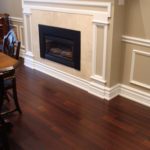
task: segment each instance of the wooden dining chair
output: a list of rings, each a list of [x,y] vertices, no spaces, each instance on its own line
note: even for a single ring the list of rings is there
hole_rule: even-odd
[[[3,43],[3,52],[8,55],[16,59],[19,59],[20,48],[21,42],[18,40],[17,39],[16,35],[13,29],[12,29],[7,33],[8,34],[4,36]]]
[[[3,113],[1,112],[2,116],[3,115],[14,112],[15,111],[19,111],[17,112],[22,113],[18,100],[17,94],[16,83],[15,69],[12,67],[8,67],[10,68],[6,68],[5,71],[4,71],[0,73],[0,80],[1,84],[0,89],[1,90],[0,93],[0,112],[1,110],[2,112],[2,108],[4,104],[4,101],[6,97],[7,91],[10,90],[12,91],[12,98],[10,99],[13,99],[15,106],[16,107]]]

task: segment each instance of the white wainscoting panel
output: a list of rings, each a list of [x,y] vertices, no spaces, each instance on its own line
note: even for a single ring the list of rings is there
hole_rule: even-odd
[[[143,83],[134,79],[134,72],[135,68],[136,54],[146,56],[144,57],[149,57],[150,60],[150,53],[138,50],[133,50],[132,53],[131,69],[130,74],[130,83],[140,86],[145,88],[150,89],[150,85],[145,83]],[[149,69],[148,67],[147,69]],[[150,78],[149,79],[150,81]]]
[[[23,57],[25,56],[25,48],[24,44],[25,42],[23,36],[24,38],[24,34],[23,19],[22,18],[14,17],[10,16],[11,24],[11,25],[14,29],[16,31],[17,37],[21,42],[21,47],[20,56]]]

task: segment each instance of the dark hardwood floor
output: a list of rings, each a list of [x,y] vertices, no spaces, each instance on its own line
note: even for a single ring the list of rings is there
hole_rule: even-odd
[[[12,150],[150,150],[150,110],[149,108],[126,99],[121,97],[118,97],[109,102],[101,99],[89,94],[86,92],[37,71],[28,68],[21,65],[17,71],[17,87],[19,100],[23,113],[21,116],[17,112],[7,117],[12,122],[14,126],[10,135],[10,144]]]

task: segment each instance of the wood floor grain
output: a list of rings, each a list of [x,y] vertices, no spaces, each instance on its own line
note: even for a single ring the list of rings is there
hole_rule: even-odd
[[[19,101],[23,112],[22,116],[16,113],[8,117],[14,125],[10,138],[10,143],[12,150],[150,150],[150,110],[149,108],[121,97],[117,97],[113,100],[109,102],[89,94],[82,90],[72,86],[39,72],[28,68],[21,65],[17,71],[17,88]]]

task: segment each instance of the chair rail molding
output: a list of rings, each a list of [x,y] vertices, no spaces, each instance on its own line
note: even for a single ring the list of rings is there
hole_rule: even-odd
[[[150,39],[146,39],[140,38],[129,36],[123,35],[122,38],[123,43],[124,42],[133,44],[147,47],[150,47]]]
[[[11,16],[9,17],[10,19],[11,20],[15,22],[23,23],[23,19],[24,18]]]

